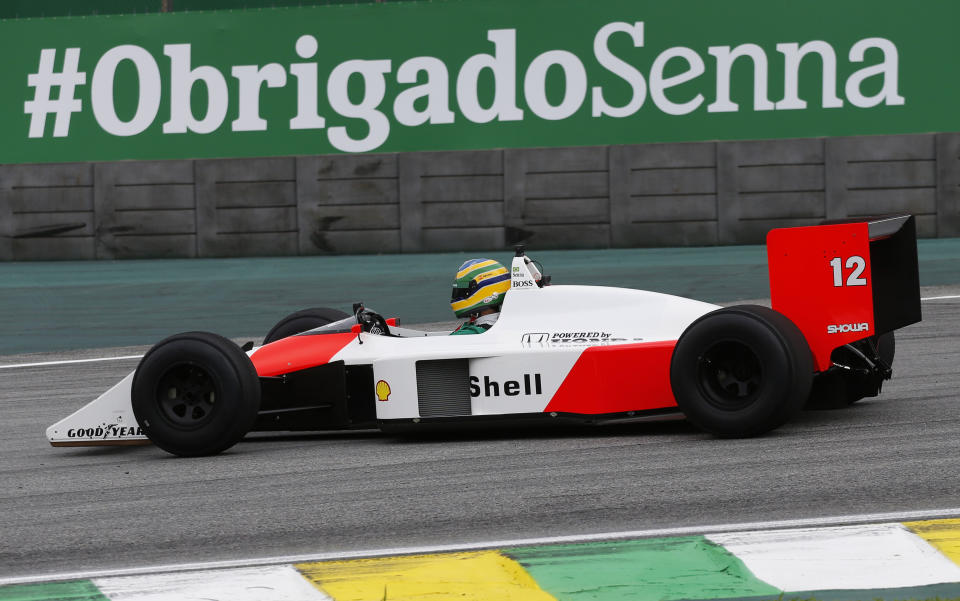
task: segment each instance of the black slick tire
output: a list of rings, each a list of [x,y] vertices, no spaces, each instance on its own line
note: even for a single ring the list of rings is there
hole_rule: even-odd
[[[151,348],[138,365],[132,384],[132,406],[138,424],[153,443],[171,454],[187,457],[214,455],[232,447],[253,427],[260,406],[260,382],[256,371],[248,356],[233,342],[221,336],[205,332],[187,332],[166,338]]]
[[[282,319],[273,326],[264,339],[264,345],[284,338],[349,317],[349,314],[339,310],[330,308],[307,308],[291,314]]]
[[[800,411],[809,396],[813,373],[813,359],[808,345],[801,331],[785,316],[769,308],[753,305],[741,305],[720,309],[703,316],[691,324],[679,338],[671,360],[670,377],[674,395],[681,410],[694,425],[719,437],[732,438],[756,436],[779,427]]]

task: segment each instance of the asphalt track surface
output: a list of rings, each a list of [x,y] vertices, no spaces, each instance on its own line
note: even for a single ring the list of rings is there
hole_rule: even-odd
[[[0,577],[396,547],[853,514],[960,507],[960,458],[955,447],[960,434],[960,376],[957,369],[960,298],[924,302],[924,321],[899,332],[895,376],[879,397],[842,410],[811,410],[771,435],[749,440],[716,440],[680,422],[599,429],[481,431],[402,439],[377,433],[317,434],[247,440],[221,456],[187,460],[174,458],[153,447],[66,449],[49,448],[42,435],[45,427],[106,389],[136,365],[134,360],[0,370],[0,475]]]
[[[924,321],[898,332],[894,379],[886,384],[883,395],[840,410],[809,410],[786,426],[764,437],[746,440],[717,440],[681,422],[599,428],[482,430],[404,439],[373,432],[256,437],[215,458],[177,459],[154,448],[50,448],[42,435],[47,426],[91,400],[134,368],[135,360],[0,369],[0,577],[401,547],[858,514],[960,507],[960,369],[960,297],[923,302]],[[0,364],[129,354],[143,347],[2,357]],[[923,296],[960,295],[960,286],[924,288]]]

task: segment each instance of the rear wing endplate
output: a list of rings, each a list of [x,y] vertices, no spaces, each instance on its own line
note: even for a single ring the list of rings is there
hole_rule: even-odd
[[[910,215],[825,222],[819,226],[773,229],[767,236],[768,265],[772,307],[792,320],[803,332],[814,355],[817,371],[830,367],[830,354],[835,348],[854,341],[901,328],[921,320],[921,316],[915,218]]]

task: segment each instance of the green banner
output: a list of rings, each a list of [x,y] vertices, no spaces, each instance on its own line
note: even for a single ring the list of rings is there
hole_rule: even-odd
[[[726,139],[755,139],[957,131],[960,82],[950,68],[960,57],[960,40],[953,30],[960,19],[960,3],[928,2],[919,7],[897,0],[812,0],[805,2],[676,0],[672,2],[552,0],[440,0],[432,2],[1,21],[0,163],[220,157],[621,144]]]

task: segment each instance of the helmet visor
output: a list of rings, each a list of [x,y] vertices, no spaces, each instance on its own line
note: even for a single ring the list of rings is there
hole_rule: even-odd
[[[470,281],[468,287],[462,288],[454,286],[452,291],[451,302],[459,301],[467,298],[473,294],[478,287],[476,281]]]

